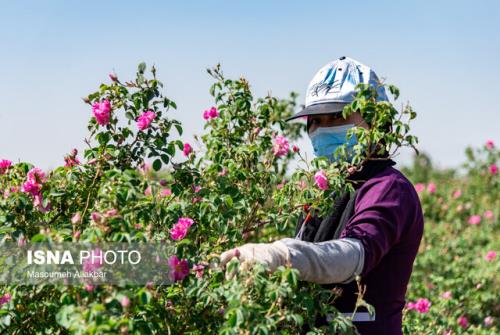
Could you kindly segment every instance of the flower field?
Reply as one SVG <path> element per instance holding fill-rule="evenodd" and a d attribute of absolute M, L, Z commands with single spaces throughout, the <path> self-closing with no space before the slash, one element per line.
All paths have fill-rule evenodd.
<path fill-rule="evenodd" d="M 499 229 L 500 191 L 500 180 L 497 169 L 499 152 L 492 141 L 485 141 L 485 146 L 476 149 L 466 148 L 467 161 L 460 169 L 460 174 L 453 170 L 443 171 L 433 170 L 428 159 L 424 156 L 416 160 L 413 167 L 405 171 L 415 182 L 415 186 L 421 198 L 426 219 L 425 231 L 419 253 L 416 259 L 408 293 L 408 300 L 404 321 L 406 332 L 410 334 L 494 334 L 499 332 L 500 306 L 498 296 L 499 288 L 499 258 L 497 254 L 500 248 Z"/>
<path fill-rule="evenodd" d="M 307 163 L 295 142 L 304 132 L 305 124 L 284 122 L 296 109 L 296 93 L 282 100 L 270 96 L 255 98 L 246 79 L 231 80 L 225 77 L 219 66 L 208 70 L 215 83 L 209 88 L 215 104 L 198 113 L 206 122 L 204 132 L 192 142 L 182 140 L 183 124 L 169 117 L 169 111 L 177 108 L 175 102 L 163 95 L 163 85 L 157 78 L 157 70 L 140 63 L 135 80 L 125 81 L 113 72 L 107 82 L 85 98 L 89 114 L 87 148 L 82 152 L 73 150 L 61 159 L 61 166 L 51 171 L 44 171 L 27 162 L 15 162 L 0 156 L 0 242 L 14 242 L 20 246 L 41 241 L 68 242 L 169 242 L 171 256 L 159 265 L 171 276 L 172 285 L 117 286 L 113 285 L 0 285 L 0 332 L 11 334 L 297 334 L 308 323 L 312 334 L 357 334 L 352 322 L 335 309 L 336 290 L 327 290 L 318 285 L 298 281 L 297 271 L 285 266 L 270 274 L 264 266 L 231 261 L 225 269 L 218 265 L 218 256 L 223 251 L 246 242 L 266 242 L 293 235 L 297 218 L 305 211 L 317 210 L 321 214 L 331 207 L 330 193 L 350 188 L 345 177 L 353 166 L 343 162 L 332 164 L 320 158 Z M 499 332 L 500 303 L 498 298 L 500 194 L 499 151 L 494 142 L 488 140 L 482 148 L 466 148 L 467 162 L 455 170 L 436 170 L 425 153 L 417 156 L 412 166 L 403 169 L 420 195 L 425 216 L 425 231 L 408 290 L 403 329 L 405 334 L 493 334 Z M 364 161 L 363 153 L 406 146 L 416 148 L 417 140 L 410 132 L 409 122 L 417 115 L 408 105 L 400 112 L 388 103 L 376 101 L 372 91 L 364 87 L 350 109 L 359 108 L 372 122 L 372 128 L 355 130 L 360 143 L 355 148 L 354 167 Z M 333 312 L 334 318 L 328 327 L 314 328 L 316 316 Z M 288 171 L 291 160 L 301 161 L 306 168 Z M 395 100 L 400 95 L 396 87 L 387 86 Z M 391 119 L 392 134 L 383 133 L 387 122 Z M 359 306 L 370 304 L 359 298 Z"/>

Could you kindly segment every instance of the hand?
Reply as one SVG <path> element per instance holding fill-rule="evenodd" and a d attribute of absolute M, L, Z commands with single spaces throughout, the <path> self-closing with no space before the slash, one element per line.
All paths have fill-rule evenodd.
<path fill-rule="evenodd" d="M 268 266 L 271 271 L 275 271 L 279 266 L 283 266 L 289 263 L 289 254 L 288 247 L 280 241 L 278 241 L 271 243 L 248 243 L 236 248 L 225 251 L 220 255 L 221 266 L 225 266 L 234 256 L 241 261 L 245 261 L 261 263 Z"/>

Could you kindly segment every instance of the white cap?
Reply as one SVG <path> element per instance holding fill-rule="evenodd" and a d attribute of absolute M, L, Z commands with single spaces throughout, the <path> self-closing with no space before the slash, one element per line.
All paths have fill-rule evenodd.
<path fill-rule="evenodd" d="M 358 84 L 363 83 L 376 87 L 378 95 L 377 101 L 388 101 L 384 87 L 380 85 L 379 79 L 373 70 L 357 61 L 348 57 L 341 57 L 324 66 L 317 72 L 311 81 L 307 89 L 305 101 L 305 107 L 303 110 L 286 120 L 288 121 L 303 116 L 322 114 L 333 114 L 341 112 L 345 106 L 353 101 L 356 94 L 355 88 Z"/>

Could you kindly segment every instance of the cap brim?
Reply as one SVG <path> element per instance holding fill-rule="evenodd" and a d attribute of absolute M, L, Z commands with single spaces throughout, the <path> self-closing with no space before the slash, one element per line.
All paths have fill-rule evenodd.
<path fill-rule="evenodd" d="M 350 103 L 343 102 L 329 102 L 327 103 L 320 103 L 308 106 L 303 109 L 303 110 L 288 118 L 285 121 L 293 120 L 301 117 L 313 115 L 336 114 L 343 111 L 344 107 Z"/>

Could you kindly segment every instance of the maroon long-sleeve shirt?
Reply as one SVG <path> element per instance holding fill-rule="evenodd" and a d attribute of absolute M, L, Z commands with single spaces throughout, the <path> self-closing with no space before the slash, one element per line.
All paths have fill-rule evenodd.
<path fill-rule="evenodd" d="M 361 283 L 366 286 L 365 301 L 374 306 L 376 314 L 375 321 L 366 321 L 354 322 L 359 332 L 363 335 L 381 334 L 388 335 L 395 335 L 402 334 L 402 310 L 405 304 L 405 295 L 415 259 L 423 233 L 424 224 L 421 206 L 418 196 L 411 182 L 399 171 L 392 167 L 387 167 L 383 171 L 371 178 L 362 185 L 355 199 L 354 212 L 341 233 L 340 238 L 347 237 L 361 239 L 365 252 L 365 257 Z M 336 302 L 337 308 L 342 312 L 353 312 L 356 299 L 357 286 L 355 281 L 348 284 L 335 285 L 343 288 L 343 294 Z M 367 311 L 362 308 L 357 311 Z"/>

